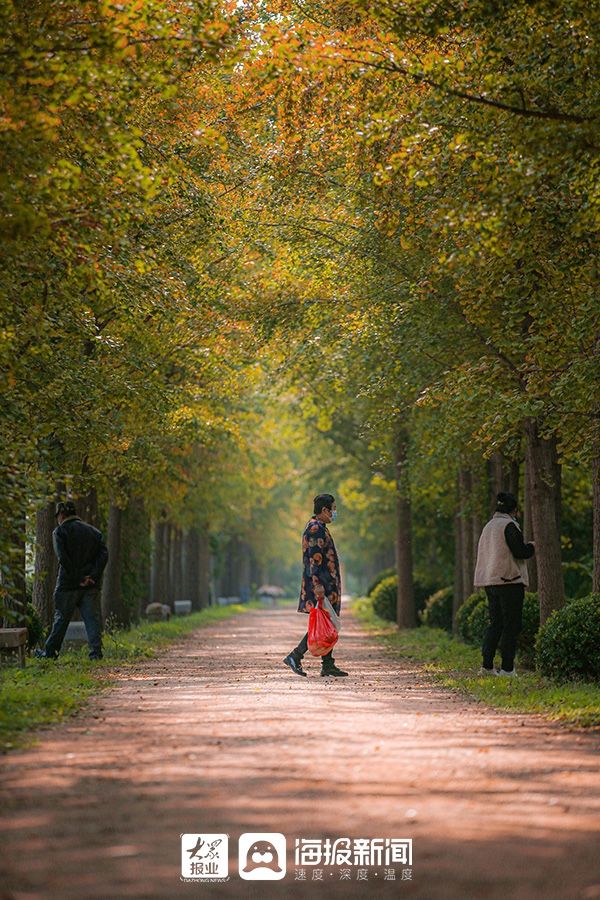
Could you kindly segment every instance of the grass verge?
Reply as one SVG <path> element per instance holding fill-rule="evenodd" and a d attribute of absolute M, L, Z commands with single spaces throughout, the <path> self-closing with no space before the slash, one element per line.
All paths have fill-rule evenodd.
<path fill-rule="evenodd" d="M 25 670 L 7 666 L 0 669 L 0 751 L 4 752 L 32 741 L 32 729 L 55 722 L 79 710 L 89 696 L 96 694 L 110 686 L 115 680 L 110 671 L 116 666 L 130 665 L 142 658 L 152 658 L 166 645 L 201 627 L 253 608 L 262 608 L 263 604 L 257 601 L 246 604 L 211 607 L 188 616 L 176 617 L 167 622 L 152 623 L 143 622 L 127 631 L 119 631 L 103 636 L 104 659 L 91 662 L 87 657 L 87 646 L 62 652 L 58 660 L 39 660 L 30 656 Z"/>
<path fill-rule="evenodd" d="M 424 663 L 426 671 L 431 674 L 438 683 L 461 691 L 496 708 L 528 713 L 540 713 L 552 720 L 579 727 L 600 727 L 600 684 L 577 682 L 558 683 L 532 672 L 523 671 L 514 679 L 478 675 L 481 659 L 480 649 L 465 644 L 442 630 L 422 626 L 416 629 L 399 629 L 396 625 L 376 616 L 368 599 L 361 599 L 354 602 L 352 609 L 366 627 L 400 656 L 412 658 Z"/>

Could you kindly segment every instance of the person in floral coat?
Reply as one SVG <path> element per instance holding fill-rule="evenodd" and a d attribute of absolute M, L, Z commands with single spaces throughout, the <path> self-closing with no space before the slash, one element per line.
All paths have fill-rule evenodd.
<path fill-rule="evenodd" d="M 298 611 L 307 614 L 326 597 L 331 604 L 335 613 L 339 616 L 341 609 L 341 584 L 339 560 L 333 539 L 327 527 L 336 517 L 336 502 L 331 494 L 321 494 L 314 498 L 314 514 L 305 527 L 302 538 L 303 569 Z M 301 661 L 308 648 L 308 633 L 306 633 L 298 645 L 283 661 L 296 674 L 303 676 L 307 674 L 302 667 Z M 336 666 L 331 651 L 322 657 L 321 676 L 344 676 L 348 674 Z"/>

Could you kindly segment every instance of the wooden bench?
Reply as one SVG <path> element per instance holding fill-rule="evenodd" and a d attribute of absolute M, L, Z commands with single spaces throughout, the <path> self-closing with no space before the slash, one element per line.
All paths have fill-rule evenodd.
<path fill-rule="evenodd" d="M 26 663 L 26 648 L 28 637 L 28 633 L 27 628 L 0 628 L 0 649 L 18 649 L 19 662 L 20 668 L 24 668 Z"/>

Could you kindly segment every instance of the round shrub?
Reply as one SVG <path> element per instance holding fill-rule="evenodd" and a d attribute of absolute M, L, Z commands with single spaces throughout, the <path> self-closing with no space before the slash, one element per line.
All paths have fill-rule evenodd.
<path fill-rule="evenodd" d="M 485 632 L 490 622 L 487 596 L 472 608 L 467 620 L 467 629 L 470 636 L 469 639 L 470 643 L 481 646 Z"/>
<path fill-rule="evenodd" d="M 439 590 L 430 596 L 426 601 L 424 610 L 421 616 L 422 622 L 427 626 L 435 628 L 441 628 L 451 632 L 452 626 L 453 587 L 447 587 Z"/>
<path fill-rule="evenodd" d="M 458 632 L 465 642 L 471 642 L 472 639 L 468 620 L 471 613 L 475 607 L 483 601 L 487 604 L 487 598 L 484 590 L 479 590 L 467 597 L 456 613 L 456 623 Z"/>
<path fill-rule="evenodd" d="M 374 578 L 367 589 L 366 596 L 370 597 L 374 591 L 377 587 L 383 580 L 395 575 L 397 570 L 393 567 L 382 570 L 382 571 Z"/>
<path fill-rule="evenodd" d="M 440 589 L 443 585 L 439 583 L 434 583 L 430 581 L 425 581 L 419 578 L 414 578 L 414 592 L 415 606 L 417 617 L 417 624 L 421 624 L 421 614 L 424 610 L 426 601 L 431 595 Z"/>
<path fill-rule="evenodd" d="M 395 573 L 380 581 L 370 596 L 373 604 L 373 609 L 379 617 L 392 621 L 396 621 L 397 613 L 397 577 Z M 419 582 L 414 582 L 414 590 L 415 608 L 417 625 L 421 625 L 421 614 L 425 605 L 425 597 L 430 595 L 432 591 L 427 592 Z"/>
<path fill-rule="evenodd" d="M 552 613 L 544 625 L 540 628 L 536 642 L 536 659 L 538 668 L 542 674 L 561 681 L 572 679 L 600 681 L 600 654 L 597 650 L 600 646 L 600 594 L 592 594 L 586 597 L 573 600 L 559 610 Z"/>
<path fill-rule="evenodd" d="M 384 579 L 376 586 L 371 595 L 372 604 L 375 614 L 381 618 L 391 621 L 396 621 L 397 613 L 397 576 L 394 574 Z"/>

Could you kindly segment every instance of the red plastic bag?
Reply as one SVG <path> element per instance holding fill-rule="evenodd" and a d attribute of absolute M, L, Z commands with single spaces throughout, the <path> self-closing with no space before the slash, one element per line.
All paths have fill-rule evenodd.
<path fill-rule="evenodd" d="M 327 654 L 333 647 L 338 639 L 338 633 L 333 624 L 327 611 L 318 606 L 310 609 L 308 627 L 308 649 L 311 654 L 318 657 Z"/>

